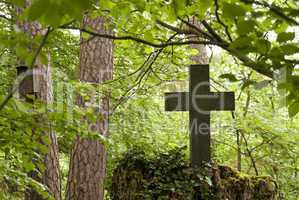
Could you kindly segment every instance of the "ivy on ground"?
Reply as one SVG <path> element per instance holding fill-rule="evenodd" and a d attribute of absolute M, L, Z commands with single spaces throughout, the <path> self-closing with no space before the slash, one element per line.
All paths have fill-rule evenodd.
<path fill-rule="evenodd" d="M 272 200 L 276 199 L 277 189 L 275 181 L 268 177 L 255 177 L 242 174 L 226 166 L 215 165 L 211 166 L 207 165 L 199 169 L 195 170 L 191 167 L 190 163 L 186 157 L 184 148 L 177 148 L 167 152 L 160 152 L 153 156 L 146 155 L 144 151 L 139 148 L 133 148 L 120 161 L 114 172 L 110 188 L 111 200 L 139 200 L 144 199 L 171 200 L 184 200 L 188 199 L 205 200 L 212 199 L 216 200 L 225 199 L 231 200 L 235 199 L 246 200 L 260 200 L 265 199 Z"/>

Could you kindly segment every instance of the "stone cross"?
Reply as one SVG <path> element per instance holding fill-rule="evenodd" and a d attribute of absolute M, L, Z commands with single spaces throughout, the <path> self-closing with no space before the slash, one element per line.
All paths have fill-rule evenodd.
<path fill-rule="evenodd" d="M 210 112 L 213 111 L 227 110 L 231 110 L 231 111 L 235 109 L 234 96 L 233 92 L 210 92 L 209 71 L 209 65 L 191 65 L 189 69 L 189 92 L 185 92 L 165 93 L 165 111 L 189 111 L 190 130 L 191 160 L 193 167 L 198 167 L 205 162 L 210 162 L 211 157 L 210 144 Z"/>

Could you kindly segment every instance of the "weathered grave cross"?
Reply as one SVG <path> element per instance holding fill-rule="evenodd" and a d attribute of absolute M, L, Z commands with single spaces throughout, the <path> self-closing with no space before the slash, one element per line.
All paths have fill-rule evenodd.
<path fill-rule="evenodd" d="M 209 65 L 191 65 L 189 71 L 189 88 L 190 92 L 184 92 L 166 93 L 165 108 L 166 111 L 189 111 L 190 128 L 191 142 L 191 159 L 193 167 L 200 166 L 204 162 L 210 162 L 211 153 L 210 152 L 210 111 L 230 110 L 234 110 L 235 106 L 234 99 L 234 92 L 219 92 L 215 93 L 210 91 L 209 72 Z"/>

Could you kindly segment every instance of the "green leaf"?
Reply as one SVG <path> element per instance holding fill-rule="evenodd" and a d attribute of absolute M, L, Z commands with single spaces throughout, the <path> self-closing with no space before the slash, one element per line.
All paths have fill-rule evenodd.
<path fill-rule="evenodd" d="M 239 81 L 233 74 L 227 73 L 228 74 L 223 74 L 219 76 L 219 78 L 226 79 L 227 79 L 232 82 L 236 82 Z"/>
<path fill-rule="evenodd" d="M 30 53 L 28 52 L 27 48 L 20 46 L 22 47 L 18 47 L 16 50 L 16 55 L 21 58 L 23 59 L 27 59 L 25 58 L 28 57 Z"/>
<path fill-rule="evenodd" d="M 262 39 L 258 39 L 256 43 L 257 51 L 258 52 L 262 54 L 267 54 L 271 48 L 271 43 L 269 41 Z"/>
<path fill-rule="evenodd" d="M 233 19 L 237 17 L 244 16 L 246 14 L 246 10 L 241 6 L 236 4 L 226 3 L 227 2 L 223 3 L 223 17 L 225 18 L 229 18 Z"/>
<path fill-rule="evenodd" d="M 55 9 L 54 5 L 51 10 L 50 8 L 47 13 L 44 17 L 43 20 L 44 18 L 45 23 L 51 25 L 53 27 L 58 27 L 61 23 L 63 17 L 64 16 L 57 11 L 59 10 L 55 10 Z"/>
<path fill-rule="evenodd" d="M 289 115 L 291 118 L 295 116 L 299 113 L 299 101 L 296 101 L 294 102 L 290 105 L 289 105 L 288 109 Z"/>
<path fill-rule="evenodd" d="M 152 42 L 154 41 L 154 37 L 151 31 L 146 31 L 144 35 L 145 40 Z"/>
<path fill-rule="evenodd" d="M 23 163 L 23 166 L 27 172 L 30 171 L 34 170 L 35 166 L 32 162 L 32 160 L 29 156 L 25 155 L 24 154 L 22 159 Z"/>
<path fill-rule="evenodd" d="M 237 31 L 239 34 L 240 35 L 246 35 L 253 31 L 254 31 L 254 29 L 256 25 L 255 21 L 251 20 L 242 20 L 244 19 L 240 20 L 239 21 L 237 25 Z"/>
<path fill-rule="evenodd" d="M 145 10 L 146 4 L 143 0 L 131 0 L 132 3 L 137 7 L 139 11 L 143 12 Z M 109 0 L 108 2 L 110 2 Z"/>
<path fill-rule="evenodd" d="M 280 19 L 279 21 L 278 19 L 279 25 L 275 28 L 275 32 L 277 33 L 281 33 L 284 32 L 288 29 L 289 25 L 289 24 L 285 22 L 281 23 Z"/>
<path fill-rule="evenodd" d="M 299 48 L 297 44 L 284 44 L 286 45 L 282 45 L 281 48 L 281 49 L 285 55 L 291 55 L 299 52 Z"/>
<path fill-rule="evenodd" d="M 199 3 L 199 8 L 200 8 L 198 12 L 199 18 L 199 19 L 203 19 L 205 16 L 208 10 L 211 6 L 212 5 L 212 1 L 208 0 L 200 0 Z"/>
<path fill-rule="evenodd" d="M 252 38 L 250 37 L 240 37 L 238 38 L 230 44 L 231 49 L 232 48 L 239 49 L 243 49 L 250 46 L 252 41 Z"/>
<path fill-rule="evenodd" d="M 110 0 L 101 0 L 100 3 L 100 8 L 109 10 L 113 8 L 115 5 L 116 7 L 116 3 L 115 3 Z M 131 0 L 134 2 L 132 3 L 138 4 L 138 5 L 135 6 L 139 7 L 139 1 L 140 3 L 140 0 L 139 0 Z"/>
<path fill-rule="evenodd" d="M 186 0 L 174 0 L 173 3 L 174 10 L 176 14 L 176 15 L 180 16 L 183 15 L 185 8 L 187 4 L 186 5 Z"/>
<path fill-rule="evenodd" d="M 48 9 L 50 5 L 50 2 L 47 0 L 37 0 L 39 1 L 35 1 L 29 9 L 28 18 L 33 21 L 39 18 L 44 14 L 45 14 Z"/>
<path fill-rule="evenodd" d="M 72 0 L 73 2 L 77 2 L 77 3 L 81 9 L 82 11 L 86 10 L 90 8 L 91 4 L 92 1 L 88 0 L 83 0 L 85 1 L 79 0 Z"/>
<path fill-rule="evenodd" d="M 25 5 L 25 0 L 11 0 L 13 4 L 14 4 L 19 7 L 24 7 Z"/>
<path fill-rule="evenodd" d="M 279 33 L 277 37 L 277 42 L 281 42 L 279 43 L 290 41 L 294 39 L 295 37 L 295 33 L 293 32 L 281 32 L 283 33 Z"/>
<path fill-rule="evenodd" d="M 49 151 L 49 149 L 47 145 L 39 144 L 38 146 L 38 150 L 43 154 L 47 154 Z"/>
<path fill-rule="evenodd" d="M 275 48 L 272 48 L 269 54 L 271 57 L 283 59 L 283 53 L 281 49 L 282 48 L 277 47 L 273 47 Z"/>

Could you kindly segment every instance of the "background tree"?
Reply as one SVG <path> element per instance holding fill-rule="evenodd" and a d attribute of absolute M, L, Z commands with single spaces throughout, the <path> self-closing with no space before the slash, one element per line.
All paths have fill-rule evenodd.
<path fill-rule="evenodd" d="M 83 199 L 87 200 L 102 199 L 104 198 L 104 181 L 106 170 L 106 165 L 107 153 L 104 145 L 100 140 L 84 138 L 78 135 L 72 150 L 69 175 L 66 195 L 66 199 L 71 200 L 79 200 Z M 112 79 L 113 67 L 113 41 L 111 40 L 100 38 L 95 38 L 91 36 L 85 37 L 84 33 L 81 33 L 80 71 L 80 81 L 86 82 L 94 85 L 95 88 L 99 88 L 99 84 L 103 84 L 104 82 Z M 87 100 L 82 97 L 78 100 L 79 105 L 92 110 L 92 114 L 96 115 L 96 120 L 87 122 L 88 124 L 89 131 L 102 136 L 103 137 L 107 137 L 108 132 L 109 104 L 109 90 L 104 93 L 91 95 L 91 99 Z M 111 28 L 107 25 L 107 19 L 103 17 L 92 18 L 89 16 L 85 16 L 81 27 L 89 29 L 101 34 L 112 34 Z"/>
<path fill-rule="evenodd" d="M 51 195 L 57 200 L 61 200 L 60 187 L 61 189 L 59 173 L 58 149 L 57 138 L 51 127 L 51 123 L 37 118 L 38 123 L 44 123 L 47 127 L 47 132 L 32 130 L 32 134 L 37 135 L 33 138 L 39 139 L 40 142 L 47 147 L 47 152 L 43 153 L 37 148 L 37 153 L 41 155 L 42 160 L 41 161 L 44 167 L 37 162 L 34 170 L 30 172 L 30 176 L 34 179 L 46 185 Z M 37 100 L 47 103 L 51 103 L 53 101 L 52 80 L 50 62 L 50 57 L 46 58 L 49 60 L 44 64 L 40 55 L 36 54 L 36 57 L 33 57 L 29 67 L 25 67 L 26 63 L 23 59 L 18 59 L 18 71 L 22 66 L 22 71 L 28 81 L 24 81 L 20 86 L 20 90 L 21 98 L 25 99 L 30 102 Z M 21 20 L 20 17 L 24 9 L 31 5 L 31 1 L 27 0 L 25 2 L 25 8 L 17 8 L 17 27 L 31 39 L 42 35 L 45 39 L 49 33 L 50 29 L 46 30 L 38 23 Z M 37 200 L 46 199 L 35 190 L 37 189 L 31 188 L 26 195 L 26 199 L 31 200 Z M 28 51 L 33 51 L 35 50 L 33 46 L 28 46 Z M 39 117 L 44 118 L 41 114 Z M 35 160 L 40 158 L 32 158 Z"/>

